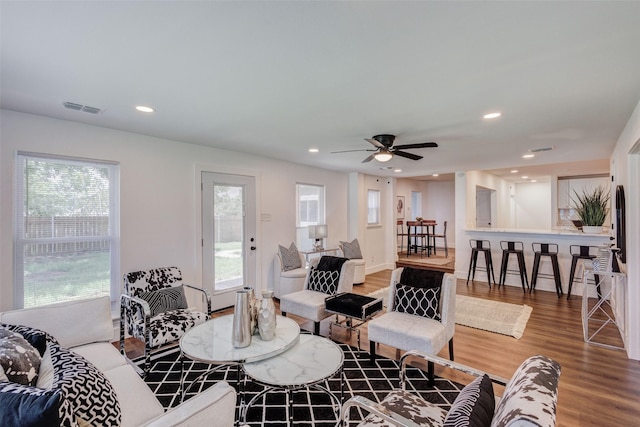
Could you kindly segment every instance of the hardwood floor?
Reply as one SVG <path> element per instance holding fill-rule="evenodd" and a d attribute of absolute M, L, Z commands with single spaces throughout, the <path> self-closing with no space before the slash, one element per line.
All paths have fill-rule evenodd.
<path fill-rule="evenodd" d="M 640 424 L 640 362 L 628 360 L 624 351 L 607 349 L 583 342 L 580 309 L 582 300 L 577 296 L 569 301 L 564 298 L 559 299 L 553 292 L 538 291 L 534 294 L 524 294 L 518 287 L 495 288 L 489 289 L 486 283 L 476 282 L 465 285 L 466 278 L 457 280 L 457 294 L 532 306 L 533 310 L 523 337 L 519 339 L 457 325 L 454 339 L 455 361 L 508 378 L 512 375 L 522 361 L 531 355 L 543 354 L 558 361 L 562 365 L 557 413 L 557 426 L 627 426 Z M 367 294 L 388 285 L 391 271 L 386 270 L 367 276 L 364 284 L 354 287 L 354 293 Z M 340 328 L 334 328 L 333 339 L 355 345 L 356 338 Z M 387 357 L 399 358 L 399 351 L 380 345 L 379 354 Z M 368 349 L 369 344 L 366 326 L 361 328 L 362 349 Z M 436 373 L 464 383 L 465 378 L 436 369 Z M 298 321 L 303 329 L 312 330 L 312 322 L 291 316 Z M 329 318 L 321 323 L 321 335 L 328 336 Z M 127 347 L 137 352 L 141 349 L 128 341 Z M 213 316 L 232 313 L 231 308 L 214 314 Z M 439 356 L 449 358 L 446 346 Z"/>

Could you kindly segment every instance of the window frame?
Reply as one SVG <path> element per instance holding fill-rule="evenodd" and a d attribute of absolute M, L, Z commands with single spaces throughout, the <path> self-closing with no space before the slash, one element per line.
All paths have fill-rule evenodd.
<path fill-rule="evenodd" d="M 301 228 L 311 225 L 326 224 L 326 190 L 324 185 L 311 184 L 298 182 L 296 185 L 296 227 Z M 308 221 L 309 215 L 307 215 L 307 220 L 303 222 L 301 218 L 302 202 L 305 201 L 309 201 L 316 200 L 313 196 L 303 195 L 302 187 L 311 187 L 317 189 L 319 194 L 317 198 L 318 204 L 317 209 L 317 221 Z"/>
<path fill-rule="evenodd" d="M 381 209 L 380 200 L 381 194 L 380 190 L 374 189 L 367 189 L 367 226 L 377 226 L 381 225 Z"/>
<path fill-rule="evenodd" d="M 18 309 L 24 308 L 25 296 L 25 263 L 24 250 L 29 245 L 39 243 L 55 244 L 60 243 L 102 241 L 108 241 L 109 251 L 109 294 L 112 308 L 117 307 L 121 292 L 120 280 L 119 213 L 120 171 L 118 162 L 42 153 L 18 151 L 15 156 L 14 205 L 14 237 L 13 241 L 14 257 L 13 267 L 14 308 Z M 26 215 L 25 208 L 25 166 L 30 160 L 73 164 L 99 168 L 107 168 L 109 172 L 109 222 L 107 235 L 89 236 L 30 238 L 25 235 L 25 223 L 23 219 Z M 73 300 L 74 298 L 56 300 L 54 303 Z"/>

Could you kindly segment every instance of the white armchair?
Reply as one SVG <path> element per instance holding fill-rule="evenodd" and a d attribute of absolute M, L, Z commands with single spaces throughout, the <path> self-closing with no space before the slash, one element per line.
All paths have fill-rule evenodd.
<path fill-rule="evenodd" d="M 344 258 L 323 256 L 323 257 L 312 259 L 306 276 L 303 290 L 283 295 L 280 299 L 280 309 L 284 317 L 289 313 L 314 321 L 314 333 L 319 336 L 320 321 L 332 315 L 332 313 L 327 312 L 325 308 L 325 299 L 329 296 L 345 292 L 351 292 L 353 287 L 354 269 L 354 263 L 349 260 L 344 261 L 338 274 L 337 285 L 335 283 L 335 271 L 333 277 L 317 277 L 318 267 L 322 260 L 339 260 Z M 327 271 L 320 273 L 329 273 Z"/>
<path fill-rule="evenodd" d="M 405 310 L 397 306 L 396 293 L 396 284 L 400 283 L 404 268 L 398 268 L 392 272 L 389 290 L 389 296 L 386 313 L 373 319 L 368 322 L 368 335 L 370 342 L 370 351 L 371 361 L 375 360 L 376 352 L 376 343 L 380 343 L 406 351 L 415 349 L 436 356 L 448 342 L 450 359 L 454 360 L 453 347 L 453 338 L 455 331 L 455 300 L 456 292 L 455 277 L 451 274 L 412 269 L 415 273 L 426 272 L 433 274 L 443 274 L 437 313 L 426 315 L 410 314 L 411 310 Z M 414 286 L 418 283 L 401 283 L 407 287 L 424 291 L 424 286 Z M 425 301 L 424 297 L 421 301 L 414 300 L 412 306 L 420 305 Z M 430 378 L 433 379 L 433 364 L 429 364 L 429 370 Z"/>
<path fill-rule="evenodd" d="M 301 261 L 301 267 L 289 270 L 284 270 L 284 263 L 279 252 L 274 256 L 273 267 L 273 284 L 274 296 L 279 299 L 283 295 L 303 290 L 308 268 L 305 267 L 306 261 L 303 254 L 299 252 L 299 256 Z"/>

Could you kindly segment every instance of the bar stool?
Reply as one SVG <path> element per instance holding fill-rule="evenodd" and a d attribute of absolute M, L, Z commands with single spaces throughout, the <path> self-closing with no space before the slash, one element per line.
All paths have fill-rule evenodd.
<path fill-rule="evenodd" d="M 474 282 L 476 269 L 478 253 L 484 253 L 486 267 L 486 271 L 489 287 L 491 287 L 491 277 L 493 277 L 494 286 L 496 284 L 491 254 L 490 242 L 487 240 L 483 240 L 469 239 L 471 250 L 472 250 L 467 281 L 468 286 L 469 276 Z"/>
<path fill-rule="evenodd" d="M 517 241 L 501 241 L 500 244 L 502 251 L 502 260 L 501 264 L 499 285 L 505 285 L 506 275 L 509 270 L 507 269 L 509 256 L 512 253 L 516 255 L 518 263 L 519 271 L 523 292 L 526 292 L 529 287 L 524 256 L 524 247 L 523 242 Z"/>
<path fill-rule="evenodd" d="M 570 245 L 570 253 L 572 257 L 572 260 L 570 272 L 569 286 L 568 290 L 567 299 L 570 299 L 572 287 L 575 277 L 575 271 L 577 266 L 578 260 L 592 260 L 598 257 L 600 253 L 601 247 L 597 246 L 592 246 Z M 599 284 L 600 282 L 598 274 L 594 274 L 594 278 L 595 278 L 598 297 L 601 298 L 601 290 Z M 584 265 L 583 267 L 583 276 L 584 274 Z"/>
<path fill-rule="evenodd" d="M 556 291 L 559 298 L 563 294 L 558 261 L 558 245 L 550 243 L 532 243 L 532 248 L 534 252 L 534 263 L 530 289 L 529 290 L 530 293 L 535 290 L 539 269 L 541 257 L 546 256 L 550 257 L 553 269 L 553 277 L 555 281 Z M 551 276 L 548 274 L 539 274 L 543 276 Z"/>

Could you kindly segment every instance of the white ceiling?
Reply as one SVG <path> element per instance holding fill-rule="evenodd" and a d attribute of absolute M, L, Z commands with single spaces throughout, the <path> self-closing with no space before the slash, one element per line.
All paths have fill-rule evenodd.
<path fill-rule="evenodd" d="M 640 97 L 640 1 L 547 2 L 315 1 L 294 2 L 63 1 L 1 1 L 1 104 L 2 108 L 271 157 L 326 168 L 388 176 L 413 177 L 480 168 L 502 173 L 511 169 L 565 175 L 606 172 L 614 145 Z M 334 151 L 372 148 L 364 139 L 380 133 L 397 134 L 396 145 L 436 141 L 439 148 L 410 150 L 425 157 L 420 162 L 397 157 L 388 163 L 360 163 L 370 152 L 330 154 Z M 104 109 L 97 115 L 63 109 L 65 100 Z M 528 161 L 521 158 L 529 149 L 553 147 Z M 134 111 L 134 105 L 146 104 L 158 109 L 152 116 Z M 481 117 L 491 111 L 503 111 L 503 117 L 489 122 Z M 380 169 L 383 165 L 403 169 L 401 173 Z M 309 147 L 319 148 L 319 154 L 309 154 Z"/>

